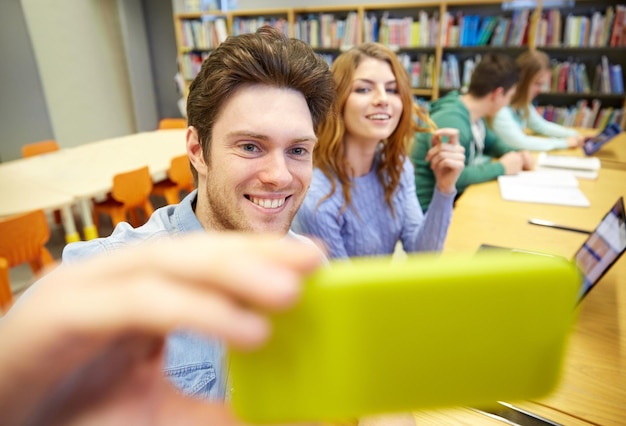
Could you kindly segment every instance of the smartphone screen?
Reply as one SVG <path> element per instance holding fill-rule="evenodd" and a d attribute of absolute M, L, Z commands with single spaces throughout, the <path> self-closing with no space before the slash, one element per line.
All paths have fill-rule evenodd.
<path fill-rule="evenodd" d="M 622 132 L 618 124 L 614 123 L 605 128 L 601 133 L 596 136 L 592 137 L 586 139 L 583 145 L 583 149 L 586 155 L 591 155 L 598 151 L 602 146 L 614 138 L 618 134 Z"/>

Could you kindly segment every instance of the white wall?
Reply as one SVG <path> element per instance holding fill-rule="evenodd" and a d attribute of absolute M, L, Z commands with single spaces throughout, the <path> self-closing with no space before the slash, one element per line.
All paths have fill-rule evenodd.
<path fill-rule="evenodd" d="M 35 141 L 52 138 L 53 134 L 30 38 L 28 34 L 22 11 L 20 0 L 1 0 L 0 5 L 0 140 L 0 161 L 8 161 L 21 157 L 21 145 Z"/>
<path fill-rule="evenodd" d="M 62 146 L 68 147 L 100 139 L 128 134 L 136 130 L 133 107 L 116 0 L 57 0 L 53 1 L 21 0 L 24 13 L 40 75 L 54 136 Z"/>

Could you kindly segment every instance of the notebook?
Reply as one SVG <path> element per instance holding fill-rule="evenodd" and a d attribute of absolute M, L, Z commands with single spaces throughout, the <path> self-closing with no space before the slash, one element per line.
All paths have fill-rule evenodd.
<path fill-rule="evenodd" d="M 230 351 L 231 403 L 239 418 L 252 423 L 284 423 L 304 421 L 338 421 L 387 412 L 405 412 L 423 408 L 491 403 L 497 400 L 515 400 L 546 396 L 558 382 L 567 335 L 574 318 L 580 276 L 574 265 L 563 258 L 514 256 L 495 252 L 479 256 L 408 255 L 405 259 L 375 258 L 331 262 L 330 267 L 320 269 L 307 280 L 300 302 L 295 308 L 271 317 L 273 332 L 268 343 L 259 350 L 248 352 Z"/>
<path fill-rule="evenodd" d="M 626 218 L 623 197 L 620 197 L 605 215 L 583 244 L 577 250 L 572 260 L 580 271 L 582 276 L 582 282 L 579 294 L 579 300 L 583 299 L 592 289 L 626 250 Z M 480 249 L 497 249 L 520 253 L 548 256 L 552 255 L 523 250 L 506 248 L 487 245 L 482 245 Z"/>

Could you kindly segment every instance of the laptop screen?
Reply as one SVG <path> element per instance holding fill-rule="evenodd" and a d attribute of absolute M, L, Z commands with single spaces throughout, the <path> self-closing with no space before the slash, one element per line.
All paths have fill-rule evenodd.
<path fill-rule="evenodd" d="M 577 265 L 583 275 L 584 279 L 582 290 L 580 297 L 584 297 L 616 261 L 626 248 L 626 217 L 624 206 L 623 197 L 620 197 L 616 203 L 605 216 L 574 256 Z"/>

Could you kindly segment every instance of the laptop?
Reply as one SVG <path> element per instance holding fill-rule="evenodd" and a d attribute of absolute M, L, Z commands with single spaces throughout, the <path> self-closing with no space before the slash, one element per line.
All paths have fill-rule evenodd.
<path fill-rule="evenodd" d="M 342 421 L 380 413 L 403 412 L 432 407 L 484 404 L 499 400 L 518 400 L 546 396 L 558 383 L 568 335 L 575 317 L 580 275 L 574 264 L 561 257 L 519 256 L 493 252 L 478 256 L 471 254 L 412 254 L 403 259 L 380 257 L 331 262 L 328 268 L 320 268 L 306 280 L 299 303 L 292 310 L 271 315 L 272 334 L 265 346 L 253 351 L 230 350 L 229 373 L 232 405 L 239 418 L 252 423 L 286 423 L 304 421 Z"/>
<path fill-rule="evenodd" d="M 620 197 L 605 215 L 595 229 L 589 235 L 583 244 L 578 249 L 572 259 L 581 273 L 582 281 L 579 297 L 579 302 L 592 290 L 611 267 L 626 250 L 626 218 L 623 197 Z M 523 250 L 507 248 L 489 245 L 482 245 L 478 251 L 490 249 L 503 250 L 518 253 L 547 256 L 553 256 L 547 254 Z"/>

